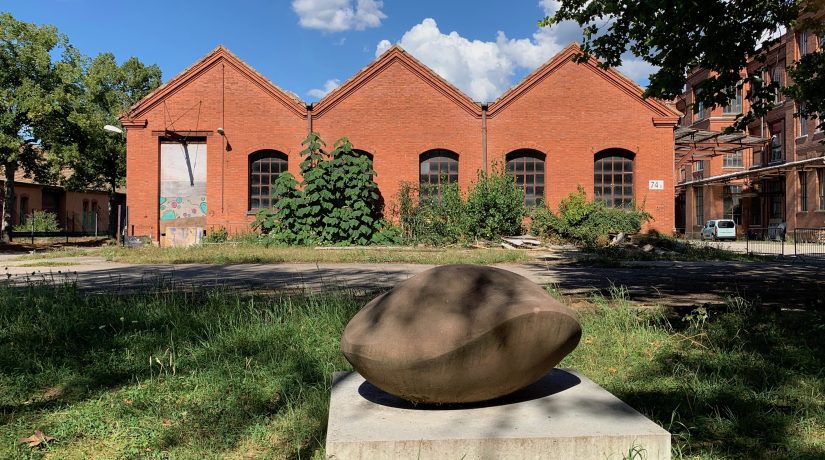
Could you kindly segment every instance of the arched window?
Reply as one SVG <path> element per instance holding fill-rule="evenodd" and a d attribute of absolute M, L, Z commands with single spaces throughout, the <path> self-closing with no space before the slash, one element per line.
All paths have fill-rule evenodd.
<path fill-rule="evenodd" d="M 629 208 L 633 201 L 633 185 L 634 153 L 620 149 L 609 149 L 596 154 L 594 164 L 594 194 L 596 200 L 602 200 L 608 207 L 619 208 Z"/>
<path fill-rule="evenodd" d="M 272 196 L 272 185 L 279 175 L 283 172 L 287 171 L 287 156 L 280 152 L 272 150 L 264 150 L 253 153 L 249 157 L 249 210 L 255 210 L 263 208 L 268 208 L 273 205 Z"/>
<path fill-rule="evenodd" d="M 421 154 L 420 159 L 420 174 L 419 178 L 420 186 L 420 193 L 421 197 L 435 197 L 440 198 L 443 186 L 456 183 L 458 182 L 458 155 L 448 150 L 440 149 L 436 149 Z"/>
<path fill-rule="evenodd" d="M 506 171 L 513 176 L 518 186 L 525 191 L 525 206 L 533 206 L 541 204 L 544 200 L 545 186 L 545 155 L 538 151 L 527 149 L 521 149 L 509 153 L 506 157 Z"/>

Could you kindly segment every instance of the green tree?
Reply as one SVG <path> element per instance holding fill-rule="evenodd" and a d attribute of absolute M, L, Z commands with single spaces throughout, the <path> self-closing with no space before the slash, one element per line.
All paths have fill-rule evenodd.
<path fill-rule="evenodd" d="M 43 26 L 19 21 L 7 13 L 0 13 L 0 165 L 3 169 L 5 177 L 1 239 L 8 242 L 11 225 L 15 174 L 20 168 L 28 175 L 45 182 L 53 180 L 57 173 L 43 153 L 48 151 L 49 147 L 62 141 L 65 133 L 60 125 L 69 109 L 69 103 L 80 90 L 80 54 L 70 46 L 66 37 L 58 32 L 53 26 Z"/>
<path fill-rule="evenodd" d="M 696 67 L 712 71 L 714 75 L 696 86 L 698 98 L 707 108 L 725 104 L 736 95 L 730 88 L 741 88 L 749 82 L 750 92 L 744 96 L 751 101 L 751 110 L 737 119 L 734 128 L 740 129 L 773 107 L 773 93 L 778 89 L 776 83 L 764 84 L 761 71 L 741 77 L 740 72 L 751 58 L 764 64 L 768 45 L 776 41 L 764 39 L 784 28 L 802 28 L 821 35 L 825 30 L 820 19 L 815 20 L 813 14 L 822 10 L 825 0 L 759 0 L 741 1 L 719 0 L 653 0 L 641 2 L 633 0 L 561 0 L 561 5 L 554 15 L 538 21 L 540 26 L 550 26 L 566 20 L 573 20 L 583 27 L 582 53 L 578 58 L 579 63 L 591 56 L 600 59 L 604 66 L 618 67 L 622 62 L 622 55 L 628 51 L 658 68 L 652 75 L 644 95 L 669 100 L 682 93 L 687 74 Z M 816 113 L 823 108 L 824 101 L 821 80 L 825 74 L 825 61 L 821 49 L 790 66 L 789 71 L 795 81 L 784 91 L 805 105 L 804 115 Z"/>
<path fill-rule="evenodd" d="M 65 128 L 68 132 L 64 143 L 53 147 L 65 166 L 71 169 L 72 174 L 64 184 L 70 189 L 105 189 L 109 191 L 109 212 L 110 232 L 114 232 L 116 219 L 114 207 L 115 190 L 124 183 L 126 168 L 126 155 L 125 136 L 103 130 L 104 125 L 118 126 L 117 118 L 131 106 L 161 84 L 161 71 L 157 65 L 147 66 L 134 57 L 129 59 L 119 66 L 111 53 L 102 53 L 92 60 L 85 60 L 81 83 L 83 89 L 70 106 L 71 110 L 66 119 Z"/>

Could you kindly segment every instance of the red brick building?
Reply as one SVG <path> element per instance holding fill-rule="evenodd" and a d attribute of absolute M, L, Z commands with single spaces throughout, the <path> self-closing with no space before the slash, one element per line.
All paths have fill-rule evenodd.
<path fill-rule="evenodd" d="M 788 233 L 798 228 L 825 228 L 825 151 L 825 134 L 816 129 L 817 121 L 794 116 L 800 109 L 795 101 L 777 91 L 774 107 L 763 117 L 750 124 L 745 132 L 709 139 L 707 143 L 722 144 L 708 149 L 688 149 L 682 155 L 678 145 L 676 153 L 677 191 L 677 228 L 688 233 L 698 232 L 706 220 L 729 217 L 737 222 L 740 235 L 750 231 L 752 235 L 774 234 L 780 225 L 784 225 Z M 681 122 L 682 129 L 699 130 L 697 138 L 703 137 L 702 131 L 720 132 L 733 123 L 738 114 L 749 111 L 748 101 L 742 96 L 750 90 L 747 85 L 739 89 L 737 97 L 726 106 L 713 108 L 695 107 L 695 86 L 710 75 L 707 70 L 696 69 L 688 78 L 685 92 L 676 106 L 686 114 Z M 768 49 L 765 63 L 753 59 L 742 72 L 742 76 L 760 74 L 764 81 L 786 86 L 791 82 L 785 69 L 804 54 L 815 51 L 822 45 L 821 38 L 803 30 L 788 30 Z M 740 136 L 746 136 L 734 142 L 718 143 L 719 139 L 734 139 Z M 734 144 L 743 140 L 747 141 L 738 149 Z"/>
<path fill-rule="evenodd" d="M 553 207 L 581 184 L 591 197 L 597 196 L 618 207 L 635 201 L 655 217 L 650 227 L 668 233 L 674 229 L 673 131 L 680 114 L 659 101 L 642 98 L 642 89 L 614 70 L 602 69 L 593 61 L 580 65 L 569 60 L 578 50 L 573 44 L 492 103 L 476 103 L 396 45 L 313 106 L 274 85 L 221 46 L 142 100 L 120 119 L 127 130 L 127 181 L 130 235 L 148 235 L 157 242 L 169 227 L 207 229 L 222 226 L 235 232 L 247 231 L 256 209 L 270 204 L 268 183 L 284 169 L 297 175 L 302 141 L 309 131 L 316 131 L 329 143 L 343 136 L 372 158 L 377 182 L 386 203 L 394 202 L 401 182 L 436 182 L 444 178 L 466 189 L 480 170 L 489 169 L 494 162 L 506 162 L 526 191 L 530 202 L 542 199 Z"/>

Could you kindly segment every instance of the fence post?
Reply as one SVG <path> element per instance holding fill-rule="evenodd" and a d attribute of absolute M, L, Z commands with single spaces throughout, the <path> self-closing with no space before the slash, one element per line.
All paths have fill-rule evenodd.
<path fill-rule="evenodd" d="M 34 245 L 34 219 L 30 217 L 31 223 L 31 244 Z"/>
<path fill-rule="evenodd" d="M 121 206 L 123 205 L 118 204 L 117 215 L 116 236 L 115 234 L 116 240 L 116 244 L 120 246 L 121 240 Z"/>

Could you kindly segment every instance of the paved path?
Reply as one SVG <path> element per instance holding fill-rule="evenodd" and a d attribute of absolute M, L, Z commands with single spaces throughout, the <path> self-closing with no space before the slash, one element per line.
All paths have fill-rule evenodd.
<path fill-rule="evenodd" d="M 519 264 L 502 264 L 497 266 L 523 275 L 538 283 L 555 285 L 562 293 L 573 296 L 585 296 L 597 291 L 605 292 L 613 285 L 626 287 L 632 299 L 649 305 L 660 304 L 680 306 L 722 302 L 727 295 L 743 295 L 750 298 L 760 297 L 766 304 L 778 304 L 789 307 L 825 307 L 825 265 L 803 261 L 766 262 L 644 262 L 626 263 L 619 267 L 598 267 L 554 261 Z M 161 284 L 190 288 L 218 285 L 252 289 L 278 290 L 289 289 L 335 289 L 346 288 L 362 290 L 385 289 L 426 269 L 432 265 L 396 264 L 255 264 L 221 265 L 188 264 L 180 265 L 136 265 L 108 262 L 96 257 L 76 257 L 49 261 L 74 264 L 70 266 L 42 267 L 21 267 L 42 261 L 32 260 L 22 261 L 0 260 L 0 269 L 11 282 L 20 283 L 28 279 L 52 281 L 74 281 L 81 289 L 116 291 L 124 291 Z"/>

